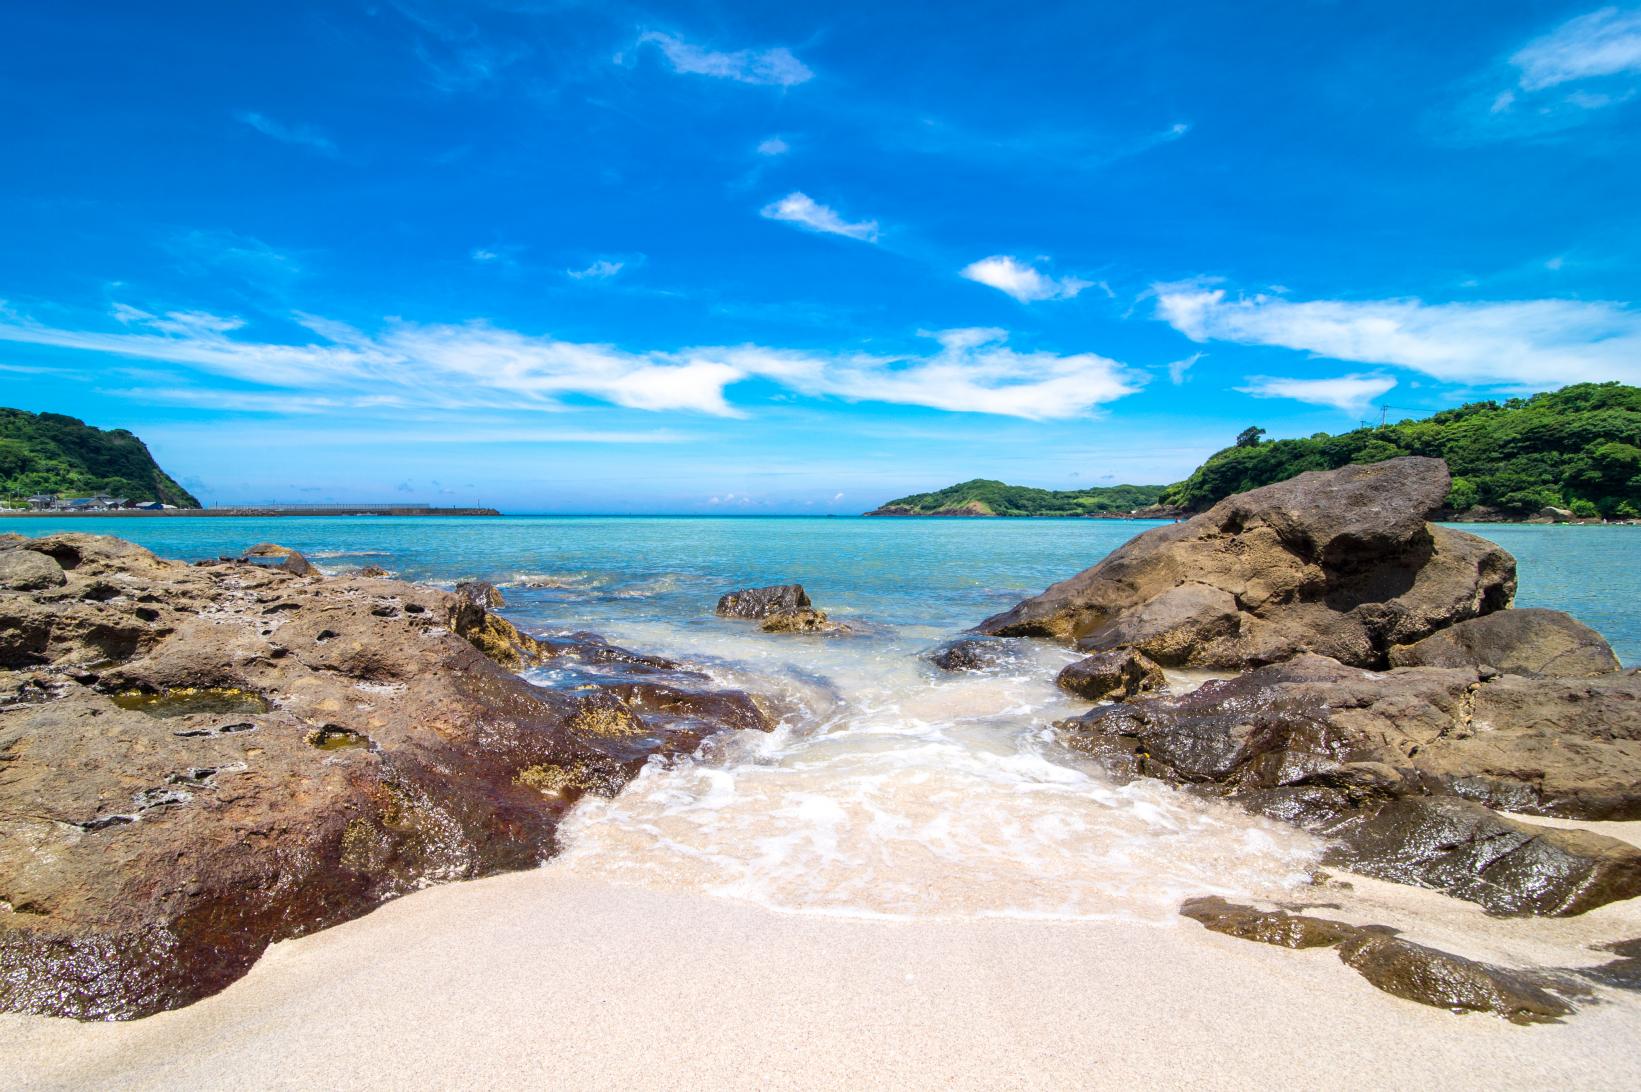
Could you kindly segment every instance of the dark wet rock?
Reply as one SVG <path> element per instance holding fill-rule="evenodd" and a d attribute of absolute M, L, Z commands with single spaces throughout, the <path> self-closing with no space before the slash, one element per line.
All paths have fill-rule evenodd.
<path fill-rule="evenodd" d="M 377 564 L 367 564 L 358 570 L 357 575 L 361 577 L 370 578 L 385 578 L 391 575 L 389 571 L 383 567 Z"/>
<path fill-rule="evenodd" d="M 1458 1012 L 1490 1012 L 1517 1023 L 1552 1022 L 1572 1013 L 1573 1008 L 1530 975 L 1461 957 L 1383 933 L 1362 930 L 1339 945 L 1340 958 L 1377 988 L 1399 997 Z"/>
<path fill-rule="evenodd" d="M 261 565 L 279 568 L 299 576 L 318 575 L 318 570 L 300 553 L 293 549 L 272 543 L 260 543 L 248 549 L 241 555 L 242 559 Z"/>
<path fill-rule="evenodd" d="M 1469 668 L 1489 667 L 1498 672 L 1514 675 L 1592 677 L 1618 671 L 1621 664 L 1602 635 L 1563 612 L 1540 608 L 1522 608 L 1502 611 L 1457 623 L 1417 642 L 1392 648 L 1390 656 L 1391 665 Z"/>
<path fill-rule="evenodd" d="M 1641 937 L 1602 946 L 1601 950 L 1615 954 L 1621 958 L 1593 967 L 1579 968 L 1574 973 L 1601 984 L 1631 991 L 1641 991 Z"/>
<path fill-rule="evenodd" d="M 813 609 L 813 605 L 802 585 L 790 584 L 743 590 L 727 593 L 720 598 L 715 611 L 718 616 L 755 620 L 762 620 L 775 615 L 792 614 Z"/>
<path fill-rule="evenodd" d="M 927 660 L 942 670 L 950 672 L 967 672 L 982 671 L 1018 662 L 1021 655 L 1015 643 L 1007 639 L 975 636 L 968 636 L 947 642 L 928 653 Z"/>
<path fill-rule="evenodd" d="M 474 580 L 460 582 L 455 585 L 454 592 L 463 603 L 486 609 L 499 609 L 506 605 L 505 599 L 501 591 L 491 582 Z"/>
<path fill-rule="evenodd" d="M 1558 981 L 1552 976 L 1504 968 L 1472 960 L 1402 939 L 1386 926 L 1356 926 L 1330 919 L 1231 903 L 1217 896 L 1187 900 L 1180 912 L 1214 931 L 1238 938 L 1289 948 L 1337 947 L 1341 960 L 1377 988 L 1402 998 L 1456 1012 L 1490 1012 L 1517 1023 L 1553 1022 L 1574 1012 L 1572 1006 L 1550 990 Z"/>
<path fill-rule="evenodd" d="M 1154 776 L 1205 794 L 1230 797 L 1248 808 L 1340 840 L 1340 858 L 1359 871 L 1441 888 L 1500 913 L 1570 914 L 1641 893 L 1641 850 L 1599 835 L 1524 824 L 1495 814 L 1489 808 L 1583 819 L 1641 819 L 1641 677 L 1620 674 L 1593 679 L 1532 679 L 1439 668 L 1407 668 L 1376 674 L 1317 656 L 1303 656 L 1229 680 L 1213 681 L 1182 697 L 1159 697 L 1100 707 L 1056 726 L 1067 745 L 1093 755 L 1117 777 Z"/>
<path fill-rule="evenodd" d="M 980 624 L 978 631 L 994 635 L 1051 637 L 1094 651 L 1132 646 L 1163 665 L 1237 669 L 1277 662 L 1309 650 L 1355 666 L 1385 667 L 1390 647 L 1413 643 L 1446 626 L 1509 606 L 1515 590 L 1515 564 L 1509 554 L 1481 538 L 1426 523 L 1448 492 L 1448 472 L 1441 460 L 1411 457 L 1314 473 L 1231 497 L 1186 522 L 1147 531 L 1115 551 L 1099 564 Z"/>
<path fill-rule="evenodd" d="M 1337 831 L 1340 844 L 1328 859 L 1368 875 L 1433 888 L 1479 904 L 1492 913 L 1566 916 L 1641 894 L 1641 851 L 1628 843 L 1592 832 L 1524 823 L 1502 816 L 1479 804 L 1451 797 L 1418 796 L 1391 800 L 1368 816 Z"/>
<path fill-rule="evenodd" d="M 1209 896 L 1189 900 L 1180 907 L 1182 915 L 1197 921 L 1212 931 L 1239 938 L 1294 949 L 1334 946 L 1355 935 L 1360 928 L 1342 922 L 1277 910 L 1261 910 L 1250 906 L 1231 903 L 1221 897 Z"/>
<path fill-rule="evenodd" d="M 718 616 L 761 621 L 761 629 L 767 632 L 832 634 L 847 632 L 848 627 L 829 620 L 825 612 L 814 607 L 803 587 L 797 583 L 736 591 L 721 596 L 715 611 Z"/>
<path fill-rule="evenodd" d="M 36 551 L 12 548 L 0 550 L 0 589 L 20 591 L 31 591 L 60 586 L 67 582 L 62 568 L 52 557 Z"/>
<path fill-rule="evenodd" d="M 1055 679 L 1058 686 L 1090 701 L 1123 701 L 1145 692 L 1163 689 L 1166 685 L 1166 679 L 1160 667 L 1142 653 L 1128 648 L 1096 653 L 1065 667 Z"/>
<path fill-rule="evenodd" d="M 0 1010 L 124 1019 L 188 1003 L 240 978 L 268 944 L 357 917 L 385 900 L 426 885 L 537 865 L 555 851 L 558 820 L 585 792 L 613 793 L 655 755 L 685 753 L 719 730 L 769 727 L 748 695 L 712 688 L 700 675 L 654 669 L 628 679 L 618 661 L 599 665 L 610 686 L 578 679 L 564 689 L 537 687 L 495 662 L 537 642 L 474 602 L 438 589 L 351 576 L 310 581 L 282 568 L 232 562 L 194 566 L 164 560 L 117 540 L 66 534 L 35 542 L 68 573 L 61 588 L 0 594 L 1 644 L 25 633 L 29 666 L 0 672 Z M 97 634 L 131 634 L 133 639 L 97 646 Z M 94 584 L 113 587 L 113 596 L 83 597 Z"/>

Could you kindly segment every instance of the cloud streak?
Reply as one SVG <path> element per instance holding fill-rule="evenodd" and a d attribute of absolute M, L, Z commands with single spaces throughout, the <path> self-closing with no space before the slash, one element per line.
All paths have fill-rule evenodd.
<path fill-rule="evenodd" d="M 1298 301 L 1266 295 L 1232 299 L 1225 290 L 1192 283 L 1155 286 L 1158 316 L 1195 342 L 1221 341 L 1295 349 L 1334 360 L 1405 367 L 1447 382 L 1540 389 L 1587 381 L 1641 382 L 1641 313 L 1617 303 L 1550 299 L 1519 301 L 1428 304 L 1416 299 L 1365 301 L 1320 300 Z"/>
<path fill-rule="evenodd" d="M 1538 91 L 1571 82 L 1628 73 L 1641 75 L 1641 8 L 1623 11 L 1615 7 L 1606 7 L 1566 22 L 1550 33 L 1531 42 L 1511 57 L 1511 63 L 1520 71 L 1519 86 L 1526 91 Z"/>
<path fill-rule="evenodd" d="M 120 330 L 65 330 L 10 315 L 0 322 L 0 340 L 164 363 L 231 380 L 252 389 L 215 390 L 186 384 L 151 387 L 158 399 L 259 412 L 329 413 L 347 409 L 495 409 L 555 411 L 584 398 L 636 410 L 692 412 L 720 416 L 746 416 L 746 410 L 727 401 L 727 387 L 758 378 L 807 396 L 881 402 L 1034 419 L 1077 417 L 1138 390 L 1145 378 L 1121 363 L 1090 353 L 1021 352 L 1008 347 L 1002 329 L 961 329 L 929 333 L 937 349 L 900 355 L 801 351 L 750 345 L 641 351 L 527 335 L 479 322 L 430 326 L 396 320 L 374 335 L 312 314 L 294 317 L 313 336 L 305 345 L 254 340 L 240 319 L 193 311 L 151 312 L 120 305 L 114 314 Z"/>
<path fill-rule="evenodd" d="M 293 125 L 282 123 L 257 112 L 241 111 L 234 115 L 236 120 L 267 137 L 280 142 L 305 148 L 333 158 L 339 157 L 340 151 L 328 136 L 313 126 L 302 124 Z"/>
<path fill-rule="evenodd" d="M 1056 278 L 1010 256 L 992 256 L 972 263 L 959 272 L 962 277 L 999 290 L 1022 302 L 1030 302 L 1073 298 L 1093 283 L 1073 277 Z"/>
<path fill-rule="evenodd" d="M 849 222 L 833 209 L 817 202 L 802 192 L 794 192 L 760 209 L 760 215 L 767 219 L 793 224 L 808 231 L 837 235 L 862 241 L 875 243 L 880 235 L 877 220 Z"/>
<path fill-rule="evenodd" d="M 1249 376 L 1237 390 L 1258 398 L 1282 398 L 1335 408 L 1348 413 L 1358 413 L 1374 400 L 1396 386 L 1396 379 L 1387 376 L 1351 374 L 1339 377 L 1314 379 Z"/>
<path fill-rule="evenodd" d="M 675 72 L 730 80 L 751 85 L 789 87 L 804 83 L 813 78 L 813 72 L 786 48 L 746 49 L 730 52 L 716 51 L 692 44 L 676 36 L 658 32 L 647 32 L 640 36 L 638 43 L 655 45 Z"/>

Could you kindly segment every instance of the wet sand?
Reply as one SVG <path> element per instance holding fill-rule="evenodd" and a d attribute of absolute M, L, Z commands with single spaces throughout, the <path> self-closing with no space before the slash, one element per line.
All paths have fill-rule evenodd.
<path fill-rule="evenodd" d="M 703 895 L 608 885 L 551 868 L 423 891 L 346 925 L 274 947 L 243 981 L 192 1007 L 127 1024 L 84 1024 L 41 1018 L 0 1016 L 0 1052 L 11 1088 L 805 1088 L 1264 1087 L 1612 1089 L 1641 1087 L 1641 1001 L 1608 993 L 1561 1025 L 1521 1027 L 1484 1015 L 1460 1016 L 1393 998 L 1370 987 L 1327 950 L 1295 952 L 1210 934 L 1193 923 L 1058 922 L 1000 919 L 893 922 L 782 913 Z M 1634 928 L 1638 911 L 1618 905 L 1551 928 L 1567 942 Z M 1480 918 L 1438 896 L 1368 883 L 1365 900 L 1424 900 L 1449 917 L 1460 937 Z"/>

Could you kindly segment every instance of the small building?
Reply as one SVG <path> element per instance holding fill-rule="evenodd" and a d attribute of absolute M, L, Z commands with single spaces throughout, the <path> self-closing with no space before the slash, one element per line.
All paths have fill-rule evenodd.
<path fill-rule="evenodd" d="M 58 494 L 40 494 L 27 497 L 27 505 L 30 510 L 37 511 L 43 511 L 50 510 L 56 507 L 59 501 Z"/>

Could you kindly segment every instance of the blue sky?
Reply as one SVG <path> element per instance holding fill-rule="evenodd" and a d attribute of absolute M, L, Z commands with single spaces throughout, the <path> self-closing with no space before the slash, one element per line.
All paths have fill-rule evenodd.
<path fill-rule="evenodd" d="M 670 4 L 336 2 L 10 5 L 1 17 L 0 403 L 130 428 L 207 501 L 392 499 L 493 504 L 515 511 L 856 512 L 896 495 L 979 476 L 1050 487 L 1175 480 L 1250 423 L 1281 436 L 1347 428 L 1387 404 L 1395 417 L 1587 379 L 1641 380 L 1641 7 L 1554 3 L 1017 4 Z"/>

